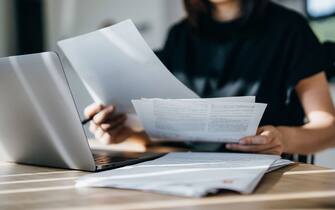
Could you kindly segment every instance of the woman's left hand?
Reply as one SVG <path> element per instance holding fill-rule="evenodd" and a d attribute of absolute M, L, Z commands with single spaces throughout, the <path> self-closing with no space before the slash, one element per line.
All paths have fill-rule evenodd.
<path fill-rule="evenodd" d="M 226 148 L 230 150 L 236 151 L 247 152 L 267 154 L 280 155 L 283 153 L 284 149 L 283 139 L 283 135 L 281 131 L 277 128 L 273 126 L 264 126 L 259 128 L 258 128 L 256 136 L 251 136 L 245 137 L 240 140 L 238 144 L 226 144 Z"/>

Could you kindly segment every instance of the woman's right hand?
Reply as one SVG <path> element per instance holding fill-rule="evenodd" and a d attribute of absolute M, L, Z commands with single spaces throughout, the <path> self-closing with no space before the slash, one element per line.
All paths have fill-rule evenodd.
<path fill-rule="evenodd" d="M 90 123 L 89 129 L 95 136 L 95 138 L 105 144 L 113 144 L 120 143 L 124 141 L 135 133 L 130 127 L 125 126 L 125 122 L 128 117 L 124 114 L 116 113 L 115 106 L 109 105 L 107 106 L 100 104 L 95 103 L 88 106 L 84 111 L 85 117 L 90 118 L 94 117 Z"/>

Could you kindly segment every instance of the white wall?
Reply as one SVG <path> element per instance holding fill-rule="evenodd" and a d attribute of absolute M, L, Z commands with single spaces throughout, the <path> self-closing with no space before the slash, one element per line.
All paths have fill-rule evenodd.
<path fill-rule="evenodd" d="M 183 1 L 181 0 L 167 0 L 166 3 L 166 10 L 165 8 L 167 15 L 167 20 L 166 25 L 167 27 L 170 26 L 178 21 L 185 16 L 185 13 L 183 5 Z"/>
<path fill-rule="evenodd" d="M 285 6 L 288 8 L 292 9 L 302 14 L 305 14 L 304 1 L 305 0 L 273 0 L 273 1 Z"/>
<path fill-rule="evenodd" d="M 182 10 L 180 4 L 180 0 L 143 0 L 139 1 L 129 0 L 59 0 L 46 0 L 47 22 L 46 26 L 48 39 L 47 43 L 46 43 L 49 49 L 55 49 L 55 44 L 57 40 L 76 35 L 93 31 L 101 27 L 107 22 L 118 22 L 126 19 L 131 18 L 140 29 L 141 33 L 152 48 L 159 48 L 162 44 L 169 25 L 172 21 L 176 19 L 176 12 L 175 7 L 178 11 Z M 170 13 L 168 8 L 172 8 L 173 12 Z M 174 5 L 179 5 L 176 8 Z"/>

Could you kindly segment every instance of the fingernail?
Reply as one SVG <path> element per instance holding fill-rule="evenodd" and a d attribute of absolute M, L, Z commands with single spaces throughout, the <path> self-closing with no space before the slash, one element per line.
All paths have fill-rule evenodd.
<path fill-rule="evenodd" d="M 229 149 L 231 149 L 231 145 L 230 144 L 226 144 L 226 148 Z"/>
<path fill-rule="evenodd" d="M 97 125 L 96 119 L 95 116 L 93 117 L 91 122 Z"/>

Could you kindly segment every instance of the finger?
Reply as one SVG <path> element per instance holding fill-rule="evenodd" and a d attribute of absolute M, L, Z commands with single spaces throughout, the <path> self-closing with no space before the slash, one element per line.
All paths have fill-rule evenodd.
<path fill-rule="evenodd" d="M 90 118 L 97 114 L 98 113 L 105 108 L 105 106 L 101 104 L 93 103 L 95 104 L 92 104 L 85 108 L 84 113 L 84 114 L 86 118 Z"/>
<path fill-rule="evenodd" d="M 282 150 L 280 146 L 275 146 L 275 147 L 262 151 L 259 153 L 265 154 L 280 155 L 282 154 Z"/>
<path fill-rule="evenodd" d="M 226 147 L 227 149 L 235 151 L 250 152 L 259 152 L 268 150 L 274 147 L 276 145 L 271 144 L 255 145 L 249 145 L 231 144 L 227 144 Z"/>
<path fill-rule="evenodd" d="M 262 126 L 261 128 L 260 126 L 257 130 L 256 135 L 261 135 L 263 133 L 271 133 L 274 129 L 274 127 L 272 126 Z"/>
<path fill-rule="evenodd" d="M 102 124 L 102 123 L 106 122 L 112 118 L 114 113 L 116 112 L 114 111 L 116 111 L 114 106 L 110 106 L 106 107 L 106 108 L 102 110 L 93 117 L 93 121 L 98 125 Z"/>
<path fill-rule="evenodd" d="M 256 132 L 256 135 L 260 135 L 264 130 L 264 127 L 259 127 Z"/>
<path fill-rule="evenodd" d="M 105 131 L 108 132 L 115 128 L 116 127 L 121 124 L 124 125 L 125 121 L 127 120 L 127 116 L 122 114 L 123 115 L 119 115 L 111 120 L 107 123 L 104 123 L 99 126 Z"/>
<path fill-rule="evenodd" d="M 266 136 L 272 138 L 274 135 L 274 131 L 272 130 L 265 130 L 258 135 L 262 136 Z"/>
<path fill-rule="evenodd" d="M 95 133 L 98 127 L 95 123 L 91 122 L 89 128 L 89 129 L 91 133 Z"/>
<path fill-rule="evenodd" d="M 105 144 L 117 144 L 123 142 L 125 139 L 126 141 L 127 135 L 126 137 L 122 131 L 126 128 L 123 126 L 121 126 L 113 130 L 113 133 L 107 132 L 106 131 L 102 137 L 101 136 L 101 141 Z"/>
<path fill-rule="evenodd" d="M 239 142 L 239 144 L 246 145 L 257 145 L 270 144 L 272 140 L 272 139 L 267 136 L 257 135 L 259 136 L 253 136 L 242 138 Z"/>
<path fill-rule="evenodd" d="M 94 134 L 96 138 L 97 139 L 101 139 L 105 132 L 106 131 L 103 131 L 99 126 L 94 133 Z"/>
<path fill-rule="evenodd" d="M 126 127 L 125 127 L 120 131 L 119 131 L 116 138 L 116 142 L 119 143 L 123 142 L 124 141 L 129 138 L 132 134 L 133 132 L 130 128 Z"/>
<path fill-rule="evenodd" d="M 102 143 L 106 145 L 111 144 L 112 144 L 112 138 L 106 131 L 101 138 L 98 140 Z"/>
<path fill-rule="evenodd" d="M 117 126 L 107 132 L 108 134 L 115 138 L 120 131 L 125 128 L 125 125 L 121 124 L 118 124 Z"/>

